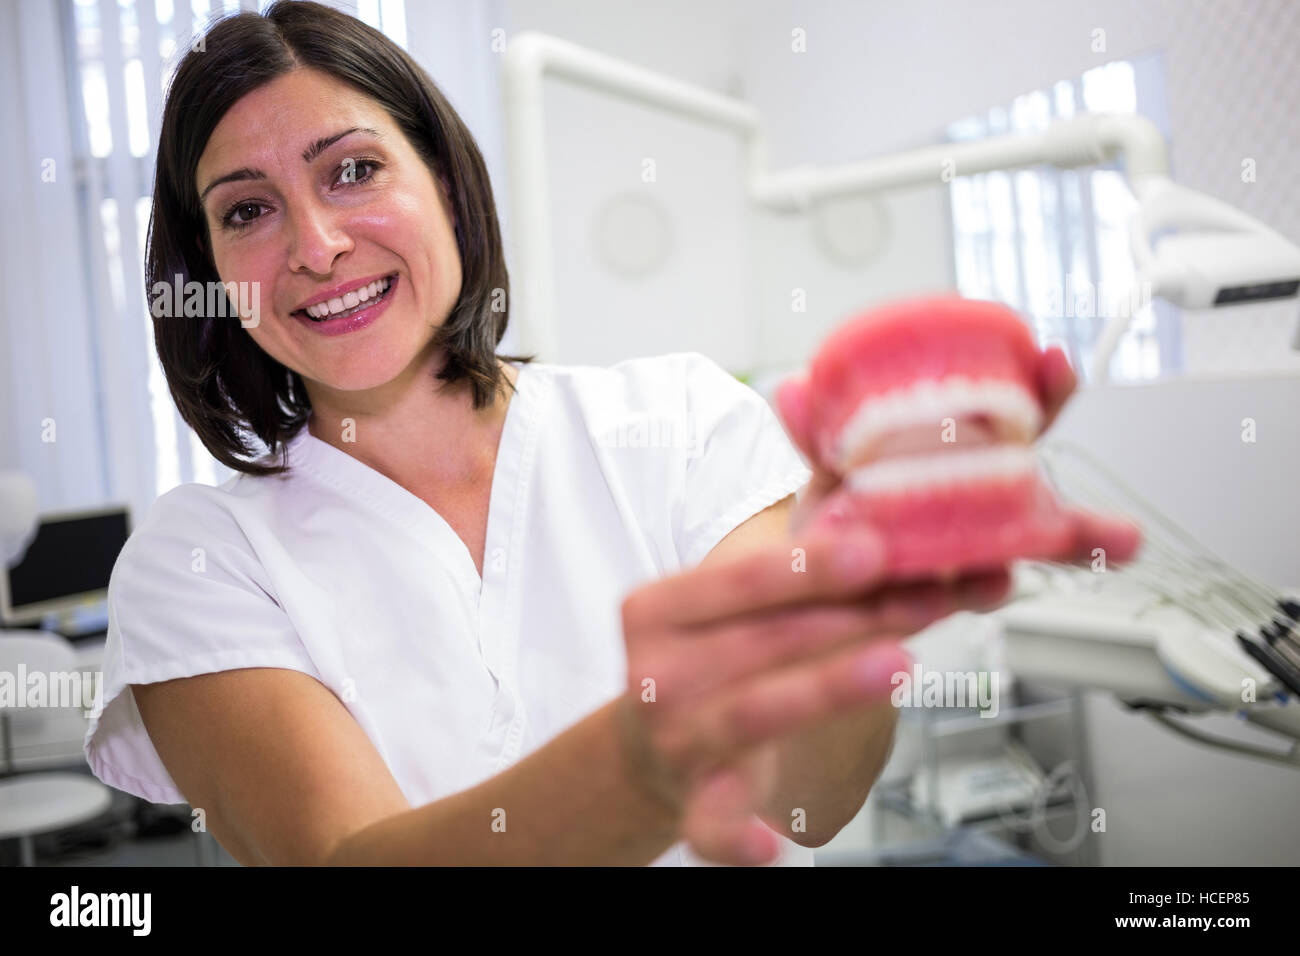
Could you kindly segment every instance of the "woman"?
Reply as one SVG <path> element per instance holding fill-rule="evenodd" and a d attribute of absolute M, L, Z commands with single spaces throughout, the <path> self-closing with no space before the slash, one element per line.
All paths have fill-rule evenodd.
<path fill-rule="evenodd" d="M 99 779 L 154 802 L 189 803 L 231 855 L 244 864 L 804 862 L 856 813 L 885 760 L 895 727 L 889 676 L 908 663 L 893 639 L 960 607 L 986 607 L 1006 593 L 1005 574 L 971 582 L 985 592 L 882 590 L 871 538 L 831 542 L 793 537 L 834 483 L 808 471 L 763 400 L 698 353 L 681 353 L 601 368 L 563 368 L 494 353 L 508 322 L 508 282 L 489 180 L 472 136 L 424 72 L 382 34 L 327 6 L 293 2 L 219 21 L 178 67 L 161 122 L 147 282 L 235 283 L 258 308 L 235 317 L 155 314 L 156 344 L 175 402 L 213 456 L 242 473 L 219 488 L 185 484 L 158 499 L 121 554 L 112 580 L 102 713 L 87 732 L 86 755 Z M 628 425 L 690 425 L 669 442 L 624 440 Z M 1073 386 L 1067 366 L 1052 365 L 1048 389 L 1057 408 Z M 805 548 L 807 573 L 791 574 L 791 546 Z M 250 434 L 272 451 L 257 459 Z M 857 560 L 835 565 L 837 547 Z"/>

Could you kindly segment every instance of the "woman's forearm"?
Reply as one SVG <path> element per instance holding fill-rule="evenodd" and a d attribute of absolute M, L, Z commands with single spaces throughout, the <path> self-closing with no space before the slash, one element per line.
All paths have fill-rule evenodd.
<path fill-rule="evenodd" d="M 620 743 L 616 700 L 596 711 L 509 768 L 474 787 L 375 823 L 344 841 L 328 862 L 343 865 L 642 865 L 652 862 L 679 839 L 675 816 L 642 786 Z"/>

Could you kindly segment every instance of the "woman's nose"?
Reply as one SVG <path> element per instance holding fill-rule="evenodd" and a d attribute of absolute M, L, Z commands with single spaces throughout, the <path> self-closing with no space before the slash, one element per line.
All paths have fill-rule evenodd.
<path fill-rule="evenodd" d="M 339 210 L 332 210 L 318 202 L 299 206 L 289 214 L 290 231 L 289 266 L 292 271 L 306 270 L 319 275 L 326 275 L 333 271 L 334 264 L 338 256 L 352 249 L 353 243 L 345 226 L 345 214 Z"/>

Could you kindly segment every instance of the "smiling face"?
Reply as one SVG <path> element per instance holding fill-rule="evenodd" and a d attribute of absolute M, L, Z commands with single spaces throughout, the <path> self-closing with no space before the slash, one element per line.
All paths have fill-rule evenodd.
<path fill-rule="evenodd" d="M 196 174 L 214 262 L 221 282 L 258 283 L 260 318 L 247 332 L 266 353 L 302 376 L 314 407 L 338 393 L 375 389 L 412 375 L 429 360 L 432 337 L 457 304 L 463 275 L 454 232 L 455 219 L 444 182 L 435 177 L 385 110 L 366 95 L 320 71 L 300 68 L 246 94 L 221 118 L 201 155 Z M 324 296 L 390 275 L 397 279 L 375 320 L 346 334 L 329 334 L 296 312 Z M 229 173 L 257 174 L 222 182 Z"/>

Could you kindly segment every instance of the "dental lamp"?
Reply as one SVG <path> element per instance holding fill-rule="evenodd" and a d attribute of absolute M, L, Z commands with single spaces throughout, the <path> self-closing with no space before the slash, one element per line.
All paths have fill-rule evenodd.
<path fill-rule="evenodd" d="M 801 166 L 777 172 L 767 169 L 767 148 L 759 114 L 753 106 L 545 34 L 527 30 L 511 38 L 503 58 L 507 167 L 518 292 L 520 349 L 558 359 L 542 86 L 547 75 L 625 100 L 736 131 L 745 141 L 744 184 L 749 198 L 762 208 L 783 213 L 806 213 L 824 199 L 948 182 L 951 177 L 1048 164 L 1066 169 L 1101 164 L 1123 155 L 1129 184 L 1140 204 L 1130 230 L 1138 283 L 1173 304 L 1192 309 L 1296 297 L 1300 287 L 1300 246 L 1222 202 L 1170 182 L 1164 139 L 1151 121 L 1133 114 L 1086 113 L 1054 123 L 1044 130 L 929 147 L 832 167 Z M 1092 369 L 1094 383 L 1105 383 L 1110 359 L 1131 318 L 1131 312 L 1111 319 L 1103 331 Z M 1151 240 L 1156 232 L 1180 228 L 1179 233 Z"/>
<path fill-rule="evenodd" d="M 1130 184 L 1140 204 L 1130 224 L 1130 242 L 1140 286 L 1149 283 L 1151 294 L 1185 309 L 1201 309 L 1296 297 L 1300 287 L 1300 248 L 1277 232 L 1223 202 L 1177 185 L 1161 174 L 1134 177 L 1130 171 Z M 1109 319 L 1100 336 L 1091 371 L 1095 383 L 1105 383 L 1114 350 L 1127 327 L 1130 316 L 1121 313 Z M 1168 230 L 1181 230 L 1158 238 L 1153 246 L 1150 237 Z"/>

